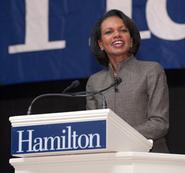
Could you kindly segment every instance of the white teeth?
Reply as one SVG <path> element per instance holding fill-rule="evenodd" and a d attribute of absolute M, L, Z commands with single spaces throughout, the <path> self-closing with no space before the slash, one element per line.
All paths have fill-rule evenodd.
<path fill-rule="evenodd" d="M 113 42 L 116 44 L 123 43 L 122 41 L 115 41 L 117 42 Z"/>
<path fill-rule="evenodd" d="M 123 41 L 121 40 L 116 40 L 118 41 L 114 41 L 113 44 L 113 45 L 118 44 L 123 44 Z"/>

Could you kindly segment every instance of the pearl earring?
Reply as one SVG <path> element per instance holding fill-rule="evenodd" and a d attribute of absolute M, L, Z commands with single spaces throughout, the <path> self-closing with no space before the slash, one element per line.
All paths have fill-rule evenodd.
<path fill-rule="evenodd" d="M 130 46 L 131 49 L 133 46 L 133 41 L 131 41 Z"/>

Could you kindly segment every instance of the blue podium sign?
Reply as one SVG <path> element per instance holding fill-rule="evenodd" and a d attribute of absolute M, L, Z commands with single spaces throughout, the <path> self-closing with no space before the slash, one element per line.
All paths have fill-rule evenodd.
<path fill-rule="evenodd" d="M 48 152 L 60 152 L 80 150 L 106 149 L 106 120 L 100 120 L 98 121 L 75 122 L 69 123 L 52 124 L 42 125 L 25 126 L 17 127 L 12 127 L 12 142 L 11 151 L 12 155 L 17 155 L 28 154 Z"/>

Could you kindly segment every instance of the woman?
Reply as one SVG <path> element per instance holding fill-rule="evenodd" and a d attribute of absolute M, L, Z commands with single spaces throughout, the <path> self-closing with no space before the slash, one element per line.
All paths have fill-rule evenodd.
<path fill-rule="evenodd" d="M 137 60 L 135 56 L 138 50 L 140 43 L 140 35 L 137 28 L 131 19 L 122 12 L 118 10 L 110 10 L 97 22 L 91 36 L 90 46 L 98 61 L 101 65 L 105 66 L 105 69 L 91 76 L 88 81 L 86 86 L 87 92 L 98 91 L 111 85 L 116 78 L 121 78 L 122 82 L 116 88 L 112 88 L 104 92 L 103 94 L 107 103 L 107 107 L 113 110 L 118 115 L 132 126 L 148 139 L 153 139 L 154 143 L 152 152 L 169 152 L 164 137 L 167 133 L 169 126 L 169 107 L 168 88 L 165 73 L 161 66 L 157 63 Z M 96 95 L 87 98 L 87 109 L 102 109 L 102 95 Z"/>

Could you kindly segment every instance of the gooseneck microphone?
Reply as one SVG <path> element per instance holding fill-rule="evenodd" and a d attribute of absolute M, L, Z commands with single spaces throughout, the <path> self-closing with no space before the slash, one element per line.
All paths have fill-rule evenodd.
<path fill-rule="evenodd" d="M 66 92 L 79 86 L 80 84 L 79 80 L 76 80 L 72 82 L 69 86 L 64 89 L 62 93 L 66 93 Z"/>
<path fill-rule="evenodd" d="M 72 82 L 69 86 L 64 89 L 62 93 L 50 93 L 42 94 L 34 98 L 31 103 L 29 107 L 28 108 L 27 115 L 30 115 L 32 112 L 32 107 L 35 102 L 40 99 L 44 97 L 50 97 L 57 96 L 61 96 L 65 97 L 64 96 L 68 97 L 72 97 L 67 94 L 65 94 L 66 92 L 79 86 L 80 84 L 81 83 L 77 80 L 76 80 Z"/>
<path fill-rule="evenodd" d="M 91 96 L 96 95 L 102 93 L 107 90 L 111 88 L 119 85 L 122 81 L 123 80 L 119 77 L 118 77 L 116 78 L 115 78 L 114 82 L 112 84 L 105 88 L 97 91 L 86 92 L 86 91 L 71 93 L 69 93 L 70 95 L 75 96 L 81 97 L 86 96 Z"/>
<path fill-rule="evenodd" d="M 119 77 L 117 77 L 113 80 L 115 81 L 109 86 L 101 90 L 95 91 L 91 91 L 89 92 L 85 91 L 73 93 L 68 93 L 72 96 L 77 97 L 86 97 L 93 96 L 99 94 L 102 96 L 102 107 L 103 109 L 107 108 L 107 104 L 105 96 L 103 93 L 105 91 L 106 91 L 111 88 L 114 87 L 116 93 L 117 91 L 118 93 L 118 86 L 122 81 L 123 80 Z"/>
<path fill-rule="evenodd" d="M 67 91 L 68 91 L 79 86 L 80 82 L 77 80 L 72 82 L 68 87 L 64 89 L 62 93 L 50 93 L 42 94 L 34 98 L 31 103 L 29 107 L 28 108 L 27 115 L 30 115 L 32 112 L 32 107 L 35 102 L 40 99 L 44 97 L 56 96 L 65 97 L 86 97 L 93 96 L 99 94 L 102 96 L 102 108 L 107 108 L 107 105 L 105 97 L 103 93 L 103 92 L 108 90 L 109 89 L 113 87 L 118 87 L 118 86 L 122 81 L 122 79 L 118 77 L 117 77 L 112 84 L 105 88 L 97 91 L 83 91 L 79 92 L 67 93 Z"/>

